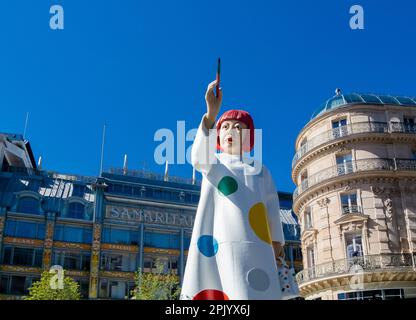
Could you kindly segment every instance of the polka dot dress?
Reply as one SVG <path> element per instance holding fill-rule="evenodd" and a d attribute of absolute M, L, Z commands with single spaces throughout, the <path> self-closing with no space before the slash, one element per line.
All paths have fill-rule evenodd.
<path fill-rule="evenodd" d="M 273 250 L 272 241 L 284 242 L 279 212 L 277 193 L 272 179 L 268 170 L 264 166 L 259 169 L 249 163 L 241 162 L 239 157 L 226 154 L 217 154 L 217 163 L 209 166 L 202 167 L 195 158 L 202 154 L 197 150 L 207 142 L 200 128 L 195 139 L 192 153 L 194 166 L 202 172 L 203 176 L 200 200 L 197 211 L 181 291 L 181 299 L 208 300 L 224 300 L 281 299 L 282 290 Z"/>

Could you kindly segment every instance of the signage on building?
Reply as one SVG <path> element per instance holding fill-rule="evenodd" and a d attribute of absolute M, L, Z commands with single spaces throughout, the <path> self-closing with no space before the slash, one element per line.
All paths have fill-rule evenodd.
<path fill-rule="evenodd" d="M 194 219 L 193 215 L 187 214 L 177 213 L 170 211 L 160 211 L 147 209 L 116 206 L 106 206 L 106 218 L 126 221 L 135 222 L 139 222 L 172 225 L 188 227 L 193 227 Z"/>

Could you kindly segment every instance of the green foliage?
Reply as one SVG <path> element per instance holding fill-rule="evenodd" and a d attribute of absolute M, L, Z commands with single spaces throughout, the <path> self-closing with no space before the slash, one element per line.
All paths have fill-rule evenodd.
<path fill-rule="evenodd" d="M 73 280 L 72 278 L 64 276 L 63 285 L 63 289 L 56 288 L 55 290 L 51 285 L 51 279 L 55 274 L 48 271 L 44 271 L 41 276 L 41 280 L 34 282 L 29 290 L 29 295 L 24 298 L 26 300 L 80 300 L 81 296 L 78 283 Z"/>
<path fill-rule="evenodd" d="M 164 272 L 164 264 L 161 260 L 157 260 L 155 264 L 156 268 L 156 272 L 150 273 L 145 273 L 139 268 L 135 275 L 135 280 L 136 286 L 132 293 L 133 294 L 132 299 L 141 300 L 177 300 L 180 294 L 179 277 L 175 275 Z"/>

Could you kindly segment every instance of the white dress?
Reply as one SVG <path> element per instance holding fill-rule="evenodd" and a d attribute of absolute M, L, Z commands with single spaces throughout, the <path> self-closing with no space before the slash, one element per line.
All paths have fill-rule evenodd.
<path fill-rule="evenodd" d="M 220 300 L 224 299 L 237 300 L 279 300 L 283 298 L 273 249 L 271 241 L 277 241 L 284 245 L 284 236 L 280 218 L 278 197 L 275 186 L 269 171 L 265 166 L 261 166 L 258 174 L 253 174 L 255 165 L 240 161 L 240 157 L 223 153 L 215 153 L 216 131 L 212 132 L 215 139 L 209 139 L 210 135 L 204 125 L 202 120 L 196 135 L 192 150 L 192 164 L 203 176 L 200 199 L 195 219 L 181 291 L 180 299 Z M 218 164 L 211 164 L 214 156 Z"/>

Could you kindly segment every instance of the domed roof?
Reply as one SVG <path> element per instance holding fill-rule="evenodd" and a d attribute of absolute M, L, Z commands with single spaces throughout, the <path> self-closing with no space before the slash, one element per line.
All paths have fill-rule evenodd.
<path fill-rule="evenodd" d="M 411 106 L 416 106 L 416 97 L 393 96 L 389 95 L 362 94 L 355 93 L 349 94 L 339 94 L 329 99 L 316 111 L 312 115 L 311 120 L 320 115 L 328 111 L 352 104 L 384 105 Z"/>

